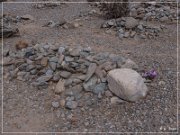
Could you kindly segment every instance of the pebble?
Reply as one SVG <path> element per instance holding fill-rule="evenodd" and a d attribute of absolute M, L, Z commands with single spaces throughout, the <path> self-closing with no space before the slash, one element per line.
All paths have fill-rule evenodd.
<path fill-rule="evenodd" d="M 73 109 L 77 108 L 78 104 L 76 101 L 72 101 L 70 100 L 66 102 L 65 107 L 69 109 Z"/>
<path fill-rule="evenodd" d="M 59 102 L 55 101 L 54 102 L 53 100 L 52 105 L 54 108 L 58 108 L 60 106 Z"/>

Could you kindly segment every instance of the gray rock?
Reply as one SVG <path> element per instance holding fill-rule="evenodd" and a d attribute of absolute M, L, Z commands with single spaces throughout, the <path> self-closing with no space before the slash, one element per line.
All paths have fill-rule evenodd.
<path fill-rule="evenodd" d="M 34 65 L 28 65 L 26 68 L 27 73 L 28 72 L 36 68 L 36 66 Z"/>
<path fill-rule="evenodd" d="M 114 19 L 110 19 L 112 20 L 108 20 L 107 23 L 110 27 L 112 26 L 116 26 L 116 20 Z"/>
<path fill-rule="evenodd" d="M 37 74 L 37 69 L 34 69 L 30 71 L 30 74 L 33 75 Z"/>
<path fill-rule="evenodd" d="M 60 79 L 60 72 L 56 72 L 53 77 L 53 81 L 59 81 Z"/>
<path fill-rule="evenodd" d="M 111 70 L 108 74 L 107 80 L 108 82 L 109 89 L 115 94 L 119 97 L 125 100 L 130 101 L 136 101 L 141 98 L 144 98 L 146 95 L 148 90 L 146 85 L 144 84 L 144 80 L 136 71 L 129 69 L 123 68 L 121 69 L 117 69 Z"/>
<path fill-rule="evenodd" d="M 127 32 L 124 33 L 124 37 L 127 38 L 128 38 L 130 34 L 128 30 Z"/>
<path fill-rule="evenodd" d="M 52 76 L 54 72 L 53 70 L 49 69 L 46 71 L 46 75 L 51 75 Z"/>
<path fill-rule="evenodd" d="M 60 74 L 60 76 L 66 79 L 70 77 L 71 75 L 71 73 L 67 71 L 61 71 Z"/>
<path fill-rule="evenodd" d="M 64 86 L 66 87 L 70 86 L 73 82 L 73 80 L 72 79 L 69 79 L 65 80 Z"/>
<path fill-rule="evenodd" d="M 101 83 L 97 84 L 94 88 L 93 91 L 95 94 L 104 93 L 104 92 L 107 88 L 107 83 Z"/>
<path fill-rule="evenodd" d="M 46 82 L 34 82 L 32 83 L 31 84 L 31 85 L 38 88 L 39 89 L 43 89 L 44 87 L 44 89 L 48 87 L 48 83 Z"/>
<path fill-rule="evenodd" d="M 65 52 L 65 48 L 63 47 L 59 47 L 58 52 L 60 55 L 64 53 Z"/>
<path fill-rule="evenodd" d="M 136 27 L 141 31 L 143 31 L 143 26 L 141 24 Z"/>
<path fill-rule="evenodd" d="M 70 50 L 70 55 L 76 57 L 76 56 L 80 56 L 81 49 L 77 48 Z"/>
<path fill-rule="evenodd" d="M 126 32 L 121 28 L 118 30 L 120 34 L 124 34 Z"/>
<path fill-rule="evenodd" d="M 170 19 L 166 16 L 162 17 L 160 19 L 161 22 L 165 22 L 169 20 Z"/>
<path fill-rule="evenodd" d="M 59 102 L 55 101 L 52 102 L 52 107 L 57 108 L 60 106 Z"/>
<path fill-rule="evenodd" d="M 69 109 L 73 109 L 77 108 L 78 104 L 76 101 L 72 101 L 70 100 L 66 102 L 65 107 Z"/>
<path fill-rule="evenodd" d="M 136 32 L 134 31 L 132 31 L 130 35 L 131 39 L 132 38 L 135 36 Z"/>
<path fill-rule="evenodd" d="M 92 76 L 94 74 L 97 67 L 98 66 L 94 63 L 91 63 L 88 68 L 88 69 L 85 81 L 88 81 Z"/>
<path fill-rule="evenodd" d="M 88 80 L 88 81 L 83 83 L 83 87 L 85 91 L 92 91 L 94 88 L 97 82 L 97 78 L 98 77 L 94 76 L 92 77 Z"/>
<path fill-rule="evenodd" d="M 56 57 L 52 57 L 48 60 L 51 62 L 59 63 L 58 62 L 58 58 Z"/>
<path fill-rule="evenodd" d="M 125 26 L 128 30 L 129 29 L 136 27 L 138 24 L 139 23 L 138 20 L 137 20 L 132 17 L 126 17 L 126 21 Z"/>
<path fill-rule="evenodd" d="M 69 66 L 75 68 L 79 66 L 80 65 L 76 62 L 71 62 L 70 61 Z"/>
<path fill-rule="evenodd" d="M 42 76 L 36 79 L 38 80 L 35 81 L 40 82 L 46 82 L 50 80 L 53 76 L 51 75 L 44 75 L 46 76 Z"/>
<path fill-rule="evenodd" d="M 57 66 L 57 63 L 53 62 L 49 62 L 49 65 L 52 70 L 55 71 Z"/>
<path fill-rule="evenodd" d="M 72 57 L 66 56 L 65 59 L 66 62 L 70 62 L 74 61 L 74 58 Z"/>

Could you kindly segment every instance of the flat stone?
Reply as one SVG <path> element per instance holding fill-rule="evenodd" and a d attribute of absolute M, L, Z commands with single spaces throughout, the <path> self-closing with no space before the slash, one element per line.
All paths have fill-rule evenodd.
<path fill-rule="evenodd" d="M 137 72 L 131 69 L 121 68 L 123 69 L 117 69 L 111 70 L 108 74 L 107 80 L 108 82 L 109 89 L 117 96 L 125 100 L 134 102 L 135 101 L 139 100 L 140 98 L 144 98 L 146 95 L 148 90 L 146 84 L 145 86 L 144 80 Z"/>
<path fill-rule="evenodd" d="M 129 29 L 136 27 L 138 24 L 139 23 L 138 20 L 137 20 L 132 17 L 126 17 L 126 20 L 125 27 Z"/>
<path fill-rule="evenodd" d="M 91 63 L 88 68 L 88 69 L 85 81 L 88 81 L 92 76 L 94 74 L 97 67 L 98 66 L 94 63 Z"/>
<path fill-rule="evenodd" d="M 51 75 L 47 75 L 39 77 L 36 81 L 39 82 L 46 82 L 50 80 L 53 76 Z"/>
<path fill-rule="evenodd" d="M 71 72 L 65 71 L 61 71 L 60 74 L 60 76 L 66 79 L 70 77 L 71 76 Z"/>
<path fill-rule="evenodd" d="M 55 88 L 55 93 L 58 94 L 62 93 L 65 89 L 64 86 L 64 81 L 60 80 L 59 80 Z"/>
<path fill-rule="evenodd" d="M 161 22 L 165 22 L 169 20 L 170 19 L 166 16 L 162 17 L 160 19 Z"/>
<path fill-rule="evenodd" d="M 66 62 L 70 62 L 74 61 L 74 58 L 72 57 L 66 56 L 65 59 Z"/>
<path fill-rule="evenodd" d="M 56 57 L 52 57 L 48 60 L 51 62 L 59 63 L 58 62 L 58 58 Z"/>
<path fill-rule="evenodd" d="M 70 55 L 74 57 L 79 56 L 80 56 L 81 49 L 77 48 L 74 48 L 76 49 L 72 49 L 70 52 Z"/>

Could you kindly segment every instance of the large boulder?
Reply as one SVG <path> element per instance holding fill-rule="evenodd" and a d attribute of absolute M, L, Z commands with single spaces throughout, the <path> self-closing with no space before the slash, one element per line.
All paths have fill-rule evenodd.
<path fill-rule="evenodd" d="M 146 96 L 148 90 L 147 87 L 144 82 L 143 78 L 135 71 L 131 69 L 125 68 L 121 68 L 123 69 L 115 69 L 110 71 L 107 76 L 108 85 L 110 90 L 111 91 L 117 96 L 125 100 L 134 102 L 135 101 L 142 98 Z"/>

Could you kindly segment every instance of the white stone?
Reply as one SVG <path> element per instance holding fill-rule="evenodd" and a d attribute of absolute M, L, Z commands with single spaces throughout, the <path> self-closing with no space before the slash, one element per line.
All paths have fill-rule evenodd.
<path fill-rule="evenodd" d="M 108 74 L 107 78 L 108 84 L 110 91 L 111 91 L 117 96 L 125 100 L 135 102 L 133 101 L 137 101 L 139 99 L 143 98 L 147 95 L 147 91 L 148 91 L 147 87 L 144 82 L 144 79 L 135 71 L 131 69 L 123 68 L 121 69 L 117 69 L 111 70 Z"/>

